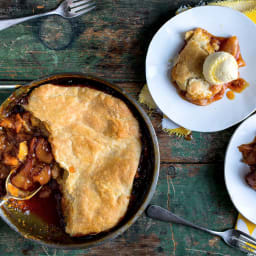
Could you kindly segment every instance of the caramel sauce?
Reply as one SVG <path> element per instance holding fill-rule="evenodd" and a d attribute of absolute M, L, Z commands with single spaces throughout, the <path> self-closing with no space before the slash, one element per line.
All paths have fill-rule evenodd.
<path fill-rule="evenodd" d="M 233 81 L 228 84 L 228 88 L 237 93 L 241 93 L 244 89 L 248 87 L 249 85 L 244 79 L 240 78 L 237 78 L 239 79 Z"/>
<path fill-rule="evenodd" d="M 73 166 L 72 165 L 69 169 L 70 174 L 71 173 L 75 173 L 75 170 Z"/>
<path fill-rule="evenodd" d="M 231 100 L 233 100 L 235 97 L 235 95 L 233 91 L 228 91 L 226 94 L 227 98 Z"/>
<path fill-rule="evenodd" d="M 9 200 L 8 207 L 21 211 L 25 214 L 28 215 L 32 214 L 37 216 L 43 220 L 44 222 L 58 226 L 62 226 L 63 219 L 61 211 L 60 201 L 61 199 L 61 195 L 59 191 L 55 190 L 56 191 L 53 191 L 49 197 L 45 198 L 41 198 L 37 195 L 28 200 L 20 201 L 22 200 L 15 200 L 13 199 Z"/>
<path fill-rule="evenodd" d="M 236 80 L 232 81 L 225 86 L 231 90 L 227 92 L 226 95 L 228 99 L 232 100 L 236 97 L 235 96 L 234 92 L 239 93 L 241 93 L 244 89 L 248 87 L 249 85 L 244 79 L 240 78 L 239 78 Z"/>
<path fill-rule="evenodd" d="M 185 135 L 185 140 L 191 141 L 193 138 L 192 133 L 188 134 L 186 137 Z"/>

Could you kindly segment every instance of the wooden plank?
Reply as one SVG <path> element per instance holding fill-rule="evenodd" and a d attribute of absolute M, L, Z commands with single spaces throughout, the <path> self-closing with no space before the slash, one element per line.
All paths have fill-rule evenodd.
<path fill-rule="evenodd" d="M 233 132 L 236 127 L 231 128 L 220 132 L 214 133 L 203 133 L 193 132 L 193 139 L 190 141 L 188 141 L 183 138 L 179 138 L 175 135 L 169 136 L 164 132 L 162 131 L 161 126 L 162 115 L 155 111 L 153 113 L 147 109 L 147 107 L 143 106 L 144 110 L 148 113 L 156 131 L 159 142 L 160 147 L 161 159 L 162 162 L 189 163 L 206 163 L 223 162 L 227 145 Z M 138 95 L 144 83 L 116 83 L 121 87 L 133 97 L 138 100 Z M 0 92 L 0 103 L 12 92 L 7 90 L 4 94 Z M 22 81 L 16 81 L 12 84 L 24 84 L 28 82 Z M 3 83 L 8 84 L 13 83 L 10 81 L 0 82 Z"/>
<path fill-rule="evenodd" d="M 222 255 L 229 256 L 244 255 L 237 251 L 227 246 L 220 240 L 206 233 L 179 225 L 163 223 L 150 219 L 143 214 L 130 229 L 121 236 L 114 240 L 97 247 L 88 250 L 68 251 L 50 249 L 28 241 L 22 238 L 13 231 L 11 231 L 7 225 L 0 221 L 0 250 L 4 256 L 23 255 L 34 255 L 61 256 L 104 255 L 108 256 L 117 255 L 148 255 L 152 256 L 157 255 L 187 256 L 192 255 Z M 154 203 L 171 210 L 176 214 L 185 218 L 195 223 L 217 230 L 223 230 L 233 227 L 236 219 L 236 212 L 230 201 L 224 184 L 223 175 L 223 170 L 219 164 L 189 164 L 185 165 L 177 164 L 162 164 L 158 185 L 152 201 Z M 9 246 L 5 246 L 8 242 Z"/>
<path fill-rule="evenodd" d="M 94 74 L 109 79 L 117 81 L 145 81 L 145 57 L 149 43 L 154 34 L 160 27 L 165 22 L 174 15 L 174 11 L 184 2 L 195 3 L 199 1 L 183 1 L 179 0 L 175 1 L 154 0 L 142 1 L 133 0 L 127 1 L 117 1 L 107 0 L 103 2 L 97 1 L 98 9 L 93 12 L 69 21 L 56 16 L 27 22 L 10 28 L 1 32 L 0 35 L 1 46 L 0 51 L 0 79 L 35 79 L 39 77 L 58 72 L 77 71 Z M 1 2 L 2 17 L 11 16 L 20 16 L 44 11 L 36 7 L 43 6 L 45 10 L 50 9 L 57 5 L 58 1 L 50 0 L 52 1 L 24 1 L 23 5 L 16 0 Z M 63 48 L 57 51 L 49 49 L 47 45 L 57 49 Z M 65 41 L 66 46 L 63 46 L 63 41 Z"/>

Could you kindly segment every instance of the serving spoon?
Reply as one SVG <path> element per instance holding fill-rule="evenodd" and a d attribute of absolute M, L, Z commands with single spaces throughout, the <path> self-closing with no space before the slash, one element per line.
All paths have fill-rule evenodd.
<path fill-rule="evenodd" d="M 12 184 L 10 180 L 10 178 L 15 171 L 17 169 L 15 169 L 11 171 L 7 177 L 5 182 L 6 194 L 2 199 L 1 197 L 0 206 L 0 207 L 6 202 L 10 199 L 21 200 L 28 200 L 30 199 L 36 194 L 40 191 L 43 186 L 42 185 L 32 191 L 23 191 L 19 189 Z"/>
<path fill-rule="evenodd" d="M 256 240 L 252 237 L 241 231 L 233 229 L 231 229 L 221 232 L 214 231 L 197 225 L 190 222 L 157 205 L 151 205 L 147 208 L 146 212 L 147 216 L 153 219 L 154 219 L 166 222 L 170 222 L 187 226 L 203 231 L 204 231 L 213 235 L 221 237 L 225 242 L 227 244 L 232 247 L 237 248 L 244 252 L 248 253 L 248 255 L 256 255 Z"/>

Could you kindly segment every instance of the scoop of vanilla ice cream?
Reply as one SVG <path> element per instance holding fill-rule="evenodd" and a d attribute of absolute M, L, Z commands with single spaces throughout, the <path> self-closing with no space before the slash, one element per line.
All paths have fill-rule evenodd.
<path fill-rule="evenodd" d="M 230 53 L 224 52 L 216 52 L 207 56 L 207 57 L 204 62 L 203 67 L 203 74 L 205 78 L 210 84 L 214 84 L 217 85 L 230 82 L 238 78 L 238 65 L 236 60 Z"/>

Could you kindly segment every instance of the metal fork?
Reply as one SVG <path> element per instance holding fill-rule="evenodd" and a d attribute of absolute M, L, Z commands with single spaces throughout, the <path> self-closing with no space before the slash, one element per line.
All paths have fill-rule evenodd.
<path fill-rule="evenodd" d="M 24 22 L 28 20 L 37 18 L 50 15 L 58 15 L 68 19 L 76 17 L 84 14 L 87 13 L 92 10 L 96 7 L 96 4 L 94 0 L 64 0 L 56 9 L 51 11 L 39 14 L 19 18 L 9 19 L 0 19 L 0 30 L 3 30 L 14 25 Z"/>
<path fill-rule="evenodd" d="M 214 231 L 197 225 L 185 220 L 169 211 L 159 206 L 155 205 L 151 205 L 147 208 L 146 212 L 147 216 L 154 219 L 166 222 L 170 222 L 184 225 L 207 232 L 213 235 L 221 237 L 229 246 L 237 248 L 244 252 L 248 253 L 248 255 L 256 255 L 256 239 L 255 239 L 241 231 L 237 230 L 231 229 L 221 232 Z"/>

